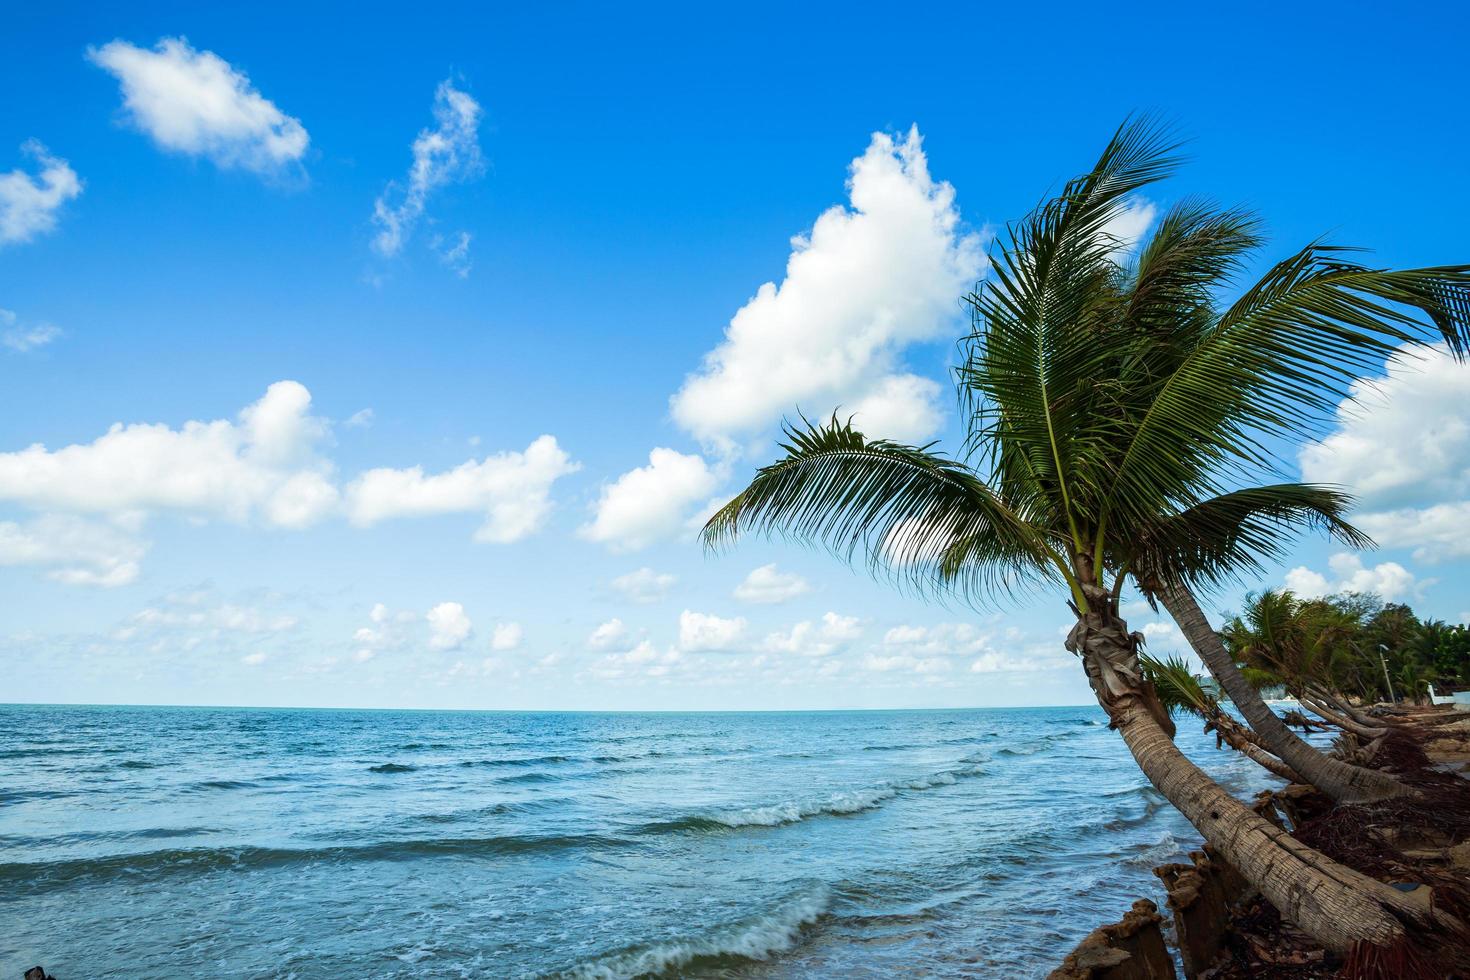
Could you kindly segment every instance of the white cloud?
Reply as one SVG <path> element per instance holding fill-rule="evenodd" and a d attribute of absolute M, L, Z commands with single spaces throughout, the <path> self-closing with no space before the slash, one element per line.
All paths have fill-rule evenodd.
<path fill-rule="evenodd" d="M 467 278 L 472 266 L 468 256 L 472 237 L 468 232 L 461 231 L 447 241 L 441 236 L 435 236 L 431 244 L 443 264 L 452 270 L 459 278 Z"/>
<path fill-rule="evenodd" d="M 0 309 L 0 340 L 0 344 L 19 353 L 25 353 L 48 345 L 63 335 L 63 331 L 51 323 L 21 324 L 16 314 L 12 311 Z"/>
<path fill-rule="evenodd" d="M 431 608 L 425 616 L 430 631 L 429 646 L 433 649 L 442 651 L 455 650 L 462 646 L 472 633 L 472 624 L 462 605 L 456 602 L 443 602 Z"/>
<path fill-rule="evenodd" d="M 1430 562 L 1470 555 L 1470 545 L 1460 530 L 1470 513 L 1470 364 L 1458 363 L 1443 347 L 1407 353 L 1389 364 L 1384 378 L 1359 380 L 1337 410 L 1337 429 L 1322 440 L 1305 445 L 1299 457 L 1307 481 L 1340 484 L 1354 493 L 1363 512 L 1354 521 L 1383 546 L 1415 548 L 1415 559 Z"/>
<path fill-rule="evenodd" d="M 1142 631 L 1147 641 L 1167 642 L 1176 640 L 1181 636 L 1173 623 L 1156 621 L 1143 624 Z"/>
<path fill-rule="evenodd" d="M 945 656 L 970 655 L 990 649 L 991 635 L 968 623 L 944 623 L 932 626 L 901 625 L 888 630 L 883 637 L 883 645 L 892 648 L 901 649 L 910 654 L 922 656 Z"/>
<path fill-rule="evenodd" d="M 602 489 L 592 521 L 580 528 L 579 533 L 587 539 L 607 544 L 617 550 L 632 550 L 644 547 L 659 539 L 674 535 L 685 528 L 689 510 L 713 492 L 720 479 L 701 456 L 683 454 L 667 448 L 656 448 L 650 452 L 649 465 L 628 471 Z"/>
<path fill-rule="evenodd" d="M 647 604 L 663 600 L 677 580 L 675 575 L 667 573 L 660 573 L 648 567 L 643 567 L 615 578 L 610 583 L 611 587 L 633 602 Z"/>
<path fill-rule="evenodd" d="M 267 654 L 260 652 L 255 652 L 247 655 L 240 658 L 240 662 L 249 666 L 257 666 L 264 663 L 268 658 Z"/>
<path fill-rule="evenodd" d="M 827 656 L 860 637 L 862 632 L 858 618 L 842 616 L 830 611 L 823 616 L 820 625 L 809 621 L 798 622 L 789 631 L 772 633 L 767 636 L 764 646 L 770 652 L 787 653 L 811 657 Z"/>
<path fill-rule="evenodd" d="M 141 646 L 155 653 L 173 651 L 212 650 L 220 645 L 278 635 L 295 629 L 300 621 L 292 615 L 264 610 L 256 606 L 217 601 L 206 589 L 194 592 L 167 595 L 134 614 L 113 632 L 111 637 L 114 641 Z"/>
<path fill-rule="evenodd" d="M 373 409 L 369 407 L 359 410 L 345 420 L 344 425 L 351 428 L 365 428 L 371 426 L 374 420 L 375 414 Z"/>
<path fill-rule="evenodd" d="M 669 649 L 660 654 L 651 642 L 645 640 L 622 652 L 608 653 L 588 668 L 587 673 L 596 678 L 606 680 L 641 677 L 663 677 L 682 660 L 682 653 L 676 649 Z"/>
<path fill-rule="evenodd" d="M 909 654 L 882 655 L 870 653 L 864 657 L 862 666 L 868 670 L 878 672 L 909 671 L 920 674 L 935 674 L 947 672 L 953 669 L 953 662 L 943 657 L 919 657 Z"/>
<path fill-rule="evenodd" d="M 1315 598 L 1338 592 L 1374 594 L 1386 601 L 1395 601 L 1413 596 L 1419 587 L 1414 574 L 1398 563 L 1389 561 L 1368 568 L 1357 554 L 1342 552 L 1329 557 L 1329 566 L 1332 578 L 1303 566 L 1290 569 L 1285 578 L 1285 587 L 1302 598 Z"/>
<path fill-rule="evenodd" d="M 119 515 L 164 510 L 244 522 L 254 518 L 278 527 L 305 527 L 336 507 L 337 491 L 330 481 L 331 466 L 315 454 L 326 433 L 325 423 L 309 414 L 311 396 L 305 387 L 291 380 L 273 383 L 260 400 L 240 412 L 239 421 L 187 422 L 177 430 L 162 424 L 114 424 L 106 434 L 88 444 L 75 444 L 51 451 L 39 443 L 17 452 L 0 453 L 0 498 L 41 510 Z"/>
<path fill-rule="evenodd" d="M 1056 666 L 1062 656 L 1045 654 L 1033 649 L 1017 654 L 994 647 L 994 635 L 969 623 L 942 623 L 932 626 L 902 625 L 889 629 L 883 637 L 882 651 L 869 654 L 864 665 L 868 670 L 889 671 L 906 670 L 921 674 L 935 674 L 948 671 L 959 658 L 974 658 L 968 669 L 972 673 L 985 674 L 1041 670 Z M 1007 629 L 1006 640 L 1018 644 L 1023 637 L 1019 630 Z M 1047 643 L 1045 650 L 1060 649 L 1060 643 Z"/>
<path fill-rule="evenodd" d="M 412 144 L 413 160 L 403 186 L 392 182 L 375 201 L 373 219 L 380 229 L 373 242 L 374 247 L 382 256 L 393 256 L 401 250 L 425 209 L 429 195 L 440 186 L 478 176 L 484 170 L 478 140 L 478 129 L 481 107 L 470 95 L 455 88 L 451 80 L 445 80 L 437 87 L 433 108 L 435 128 L 422 130 Z M 467 253 L 469 239 L 465 234 L 462 243 Z"/>
<path fill-rule="evenodd" d="M 369 526 L 389 518 L 473 512 L 485 514 L 486 520 L 474 535 L 477 542 L 510 543 L 537 531 L 551 510 L 550 491 L 556 480 L 581 468 L 559 446 L 554 437 L 545 434 L 532 442 L 524 452 L 508 452 L 463 464 L 453 470 L 426 476 L 421 466 L 403 469 L 381 468 L 366 471 L 346 488 L 347 512 L 354 524 Z"/>
<path fill-rule="evenodd" d="M 138 578 L 140 560 L 147 548 L 135 537 L 112 525 L 84 520 L 68 515 L 44 515 L 26 524 L 7 521 L 0 522 L 0 566 L 35 566 L 47 569 L 47 577 L 65 584 L 97 586 L 107 588 L 130 584 Z"/>
<path fill-rule="evenodd" d="M 26 242 L 40 234 L 51 231 L 56 225 L 57 213 L 63 204 L 81 194 L 82 183 L 66 161 L 51 155 L 39 141 L 31 140 L 21 145 L 22 152 L 35 159 L 40 171 L 34 177 L 18 168 L 7 173 L 0 173 L 0 245 Z"/>
<path fill-rule="evenodd" d="M 522 626 L 516 622 L 505 622 L 496 624 L 492 632 L 491 649 L 495 651 L 509 651 L 519 648 L 524 638 L 524 632 Z"/>
<path fill-rule="evenodd" d="M 870 435 L 919 441 L 938 427 L 937 384 L 903 371 L 900 354 L 908 345 L 947 336 L 959 314 L 958 299 L 981 274 L 985 263 L 978 236 L 962 234 L 952 186 L 932 181 L 916 127 L 899 141 L 884 133 L 875 133 L 865 153 L 853 161 L 848 186 L 851 207 L 834 206 L 820 216 L 808 235 L 795 237 L 782 284 L 766 282 L 730 322 L 724 339 L 670 401 L 675 421 L 700 439 L 721 446 L 762 433 L 778 419 L 799 409 L 818 418 L 838 408 L 858 414 L 857 424 Z"/>
<path fill-rule="evenodd" d="M 1285 588 L 1300 597 L 1309 599 L 1322 597 L 1331 593 L 1334 589 L 1326 576 L 1305 566 L 1298 566 L 1287 572 L 1284 579 Z"/>
<path fill-rule="evenodd" d="M 370 660 L 379 652 L 400 649 L 409 643 L 406 627 L 418 619 L 415 613 L 403 610 L 395 614 L 383 603 L 376 603 L 369 612 L 370 625 L 362 627 L 355 631 L 353 638 L 355 646 L 354 659 L 359 662 Z"/>
<path fill-rule="evenodd" d="M 629 631 L 621 619 L 615 617 L 601 624 L 590 633 L 587 639 L 587 644 L 591 649 L 610 650 L 621 650 L 628 649 L 633 642 Z"/>
<path fill-rule="evenodd" d="M 746 627 L 746 620 L 742 618 L 726 618 L 684 610 L 679 618 L 679 648 L 685 652 L 724 651 L 731 649 L 741 638 Z"/>
<path fill-rule="evenodd" d="M 779 604 L 808 593 L 811 588 L 808 582 L 798 574 L 779 571 L 773 563 L 755 568 L 734 591 L 734 597 L 743 601 L 761 604 Z"/>
<path fill-rule="evenodd" d="M 1111 238 L 1120 250 L 1131 251 L 1135 249 L 1144 235 L 1152 225 L 1157 215 L 1157 206 L 1146 199 L 1133 198 L 1118 213 L 1103 226 L 1102 233 L 1106 238 Z"/>
<path fill-rule="evenodd" d="M 1470 534 L 1465 533 L 1470 524 L 1470 499 L 1420 508 L 1406 508 L 1393 511 L 1363 514 L 1355 519 L 1355 523 L 1378 542 L 1387 545 L 1414 549 L 1413 558 L 1430 564 L 1470 556 Z"/>
<path fill-rule="evenodd" d="M 184 38 L 163 38 L 149 51 L 118 39 L 88 52 L 90 59 L 119 79 L 125 107 L 132 122 L 165 150 L 208 158 L 221 168 L 242 168 L 262 174 L 276 174 L 301 160 L 309 145 L 309 135 L 298 119 L 287 115 L 255 89 L 248 77 L 212 52 L 194 50 Z"/>

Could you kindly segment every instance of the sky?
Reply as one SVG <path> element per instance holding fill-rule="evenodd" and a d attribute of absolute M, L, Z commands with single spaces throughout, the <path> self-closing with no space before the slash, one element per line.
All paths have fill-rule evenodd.
<path fill-rule="evenodd" d="M 521 709 L 891 708 L 1089 703 L 1092 695 L 1061 639 L 1070 616 L 1058 594 L 969 609 L 900 594 L 818 551 L 753 540 L 713 557 L 697 544 L 698 524 L 773 454 L 782 417 L 844 410 L 867 433 L 959 450 L 951 372 L 965 324 L 958 298 L 987 274 L 987 250 L 1006 226 L 1087 166 L 1129 113 L 1156 112 L 1190 140 L 1182 173 L 1134 202 L 1122 232 L 1141 236 L 1164 207 L 1191 194 L 1259 210 L 1272 236 L 1259 268 L 1317 238 L 1371 248 L 1381 264 L 1405 267 L 1470 261 L 1462 49 L 1470 15 L 1447 3 L 1388 18 L 1369 5 L 1128 5 L 1098 24 L 1096 6 L 928 7 L 501 5 L 331 5 L 300 2 L 220 9 L 194 4 L 34 5 L 8 12 L 0 55 L 0 701 Z M 1343 484 L 1359 495 L 1358 521 L 1381 546 L 1361 555 L 1309 539 L 1264 577 L 1205 598 L 1217 618 L 1253 587 L 1373 591 L 1445 621 L 1470 621 L 1470 369 L 1432 353 L 1365 381 L 1316 441 L 1285 448 L 1307 479 Z M 1135 601 L 1125 611 L 1156 653 L 1182 649 L 1169 620 Z"/>

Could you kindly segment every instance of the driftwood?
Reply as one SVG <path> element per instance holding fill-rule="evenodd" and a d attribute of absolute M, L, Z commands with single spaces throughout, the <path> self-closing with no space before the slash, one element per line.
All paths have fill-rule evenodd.
<path fill-rule="evenodd" d="M 1167 891 L 1169 907 L 1173 914 L 1177 942 L 1186 980 L 1195 980 L 1216 964 L 1225 950 L 1231 906 L 1252 893 L 1244 879 L 1209 848 L 1189 854 L 1192 864 L 1167 864 L 1154 869 Z"/>
<path fill-rule="evenodd" d="M 1139 899 L 1119 922 L 1093 930 L 1065 959 L 1062 965 L 1048 975 L 1047 980 L 1175 980 L 1177 974 L 1160 930 L 1161 916 L 1152 900 Z"/>

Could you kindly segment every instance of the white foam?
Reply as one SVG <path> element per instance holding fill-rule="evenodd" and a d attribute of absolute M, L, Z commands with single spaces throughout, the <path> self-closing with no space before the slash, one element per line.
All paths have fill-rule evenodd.
<path fill-rule="evenodd" d="M 573 968 L 564 975 L 572 980 L 624 980 L 649 974 L 659 974 L 685 966 L 699 958 L 719 956 L 738 956 L 753 960 L 764 960 L 773 954 L 788 951 L 796 946 L 803 928 L 817 921 L 830 905 L 830 892 L 824 885 L 795 896 L 773 910 L 718 928 L 706 935 L 671 941 L 611 955 Z"/>
<path fill-rule="evenodd" d="M 707 819 L 734 828 L 752 826 L 778 826 L 796 822 L 813 816 L 854 814 L 875 808 L 904 790 L 920 791 L 955 784 L 960 777 L 978 775 L 984 770 L 979 766 L 967 766 L 905 781 L 894 781 L 863 789 L 834 792 L 826 797 L 711 813 Z"/>

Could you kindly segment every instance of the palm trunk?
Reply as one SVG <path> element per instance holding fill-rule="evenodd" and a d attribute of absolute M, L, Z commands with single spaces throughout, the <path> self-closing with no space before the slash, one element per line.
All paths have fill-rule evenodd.
<path fill-rule="evenodd" d="M 1181 586 L 1169 585 L 1157 588 L 1154 593 L 1177 622 L 1186 638 L 1268 749 L 1311 784 L 1340 803 L 1360 803 L 1403 795 L 1409 791 L 1389 775 L 1332 759 L 1307 743 L 1291 731 L 1244 678 L 1190 592 Z"/>
<path fill-rule="evenodd" d="M 1195 827 L 1197 831 L 1287 919 L 1333 952 L 1346 953 L 1358 942 L 1387 947 L 1404 938 L 1406 921 L 1429 925 L 1434 915 L 1422 896 L 1406 894 L 1333 861 L 1296 840 L 1239 801 L 1187 759 L 1174 744 L 1152 689 L 1137 673 L 1136 640 L 1128 635 L 1126 624 L 1104 612 L 1093 611 L 1082 615 L 1067 641 L 1068 648 L 1080 654 L 1094 692 L 1147 778 Z"/>
<path fill-rule="evenodd" d="M 1299 697 L 1300 703 L 1329 722 L 1346 731 L 1370 741 L 1386 734 L 1386 729 L 1376 728 L 1360 724 L 1355 720 L 1328 707 L 1318 700 L 1304 694 Z"/>
<path fill-rule="evenodd" d="M 1258 744 L 1249 730 L 1222 711 L 1211 721 L 1229 745 L 1269 771 L 1290 783 L 1303 783 L 1303 778 L 1282 761 Z"/>

